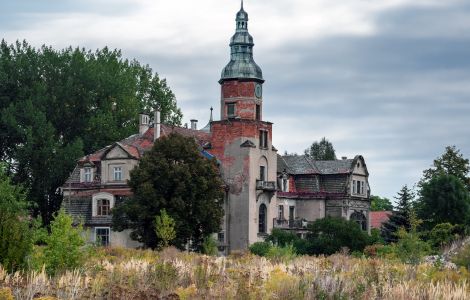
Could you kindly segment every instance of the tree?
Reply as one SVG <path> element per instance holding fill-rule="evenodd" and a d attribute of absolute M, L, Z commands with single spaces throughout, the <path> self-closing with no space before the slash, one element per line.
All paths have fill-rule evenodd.
<path fill-rule="evenodd" d="M 10 272 L 15 271 L 24 265 L 25 259 L 32 250 L 32 236 L 29 223 L 26 217 L 26 207 L 25 194 L 23 188 L 12 184 L 9 177 L 5 173 L 5 167 L 0 163 L 0 264 Z"/>
<path fill-rule="evenodd" d="M 321 141 L 317 143 L 317 141 L 313 142 L 311 146 L 305 150 L 305 155 L 314 159 L 315 160 L 336 160 L 336 156 L 334 148 L 331 142 L 329 142 L 324 136 Z"/>
<path fill-rule="evenodd" d="M 175 225 L 175 221 L 168 215 L 165 209 L 162 209 L 160 214 L 159 216 L 157 215 L 155 219 L 155 230 L 158 238 L 162 241 L 161 244 L 162 247 L 168 247 L 170 242 L 176 237 Z"/>
<path fill-rule="evenodd" d="M 388 221 L 382 225 L 381 232 L 384 239 L 387 243 L 396 242 L 398 239 L 397 233 L 400 228 L 403 228 L 407 232 L 411 227 L 410 218 L 412 211 L 412 206 L 415 195 L 411 189 L 409 189 L 407 185 L 402 187 L 396 198 L 398 202 L 396 209 L 392 213 Z"/>
<path fill-rule="evenodd" d="M 384 198 L 377 196 L 370 196 L 371 202 L 371 211 L 389 211 L 393 210 L 393 206 L 390 200 L 389 199 L 384 197 Z"/>
<path fill-rule="evenodd" d="M 176 237 L 172 244 L 182 249 L 190 240 L 193 249 L 201 250 L 203 238 L 219 230 L 223 213 L 222 207 L 223 199 L 223 184 L 215 160 L 210 160 L 202 156 L 194 139 L 176 134 L 171 134 L 157 140 L 152 149 L 143 156 L 138 166 L 132 170 L 129 185 L 132 189 L 134 196 L 116 207 L 113 211 L 113 228 L 119 231 L 130 228 L 132 232 L 131 237 L 154 249 L 162 241 L 155 233 L 153 224 L 156 216 L 164 209 L 175 221 Z"/>
<path fill-rule="evenodd" d="M 421 196 L 417 204 L 417 211 L 418 217 L 424 221 L 423 226 L 429 230 L 440 223 L 463 224 L 469 224 L 470 212 L 470 196 L 464 184 L 460 179 L 453 175 L 438 175 L 433 177 L 430 181 L 423 184 L 421 191 Z"/>
<path fill-rule="evenodd" d="M 309 254 L 323 254 L 330 255 L 340 251 L 343 247 L 347 247 L 350 251 L 362 251 L 369 242 L 369 238 L 367 232 L 363 231 L 355 221 L 348 221 L 342 218 L 338 218 L 326 217 L 327 218 L 320 219 L 308 225 L 309 234 L 306 236 L 309 243 Z"/>
<path fill-rule="evenodd" d="M 470 164 L 469 159 L 465 159 L 458 149 L 454 146 L 447 146 L 443 155 L 438 158 L 434 160 L 432 168 L 423 171 L 423 177 L 421 180 L 419 185 L 422 186 L 433 178 L 439 175 L 452 175 L 456 177 L 464 183 L 468 191 L 470 191 L 470 178 L 468 177 L 470 170 Z"/>
<path fill-rule="evenodd" d="M 411 211 L 410 218 L 410 227 L 408 231 L 403 227 L 399 228 L 397 234 L 398 240 L 396 244 L 392 244 L 392 248 L 396 255 L 405 263 L 414 264 L 414 265 L 419 264 L 424 256 L 430 253 L 431 250 L 429 244 L 421 240 L 417 228 L 421 222 L 421 220 L 417 219 L 415 213 Z"/>
<path fill-rule="evenodd" d="M 77 226 L 73 226 L 73 218 L 62 209 L 54 215 L 54 220 L 51 222 L 49 234 L 45 234 L 43 243 L 46 245 L 43 247 L 36 246 L 35 251 L 36 253 L 32 263 L 37 268 L 41 268 L 44 264 L 49 274 L 55 274 L 60 271 L 71 270 L 80 267 L 84 261 L 86 253 L 82 248 L 85 244 L 84 232 L 81 223 Z"/>
<path fill-rule="evenodd" d="M 164 79 L 160 79 L 149 66 L 142 65 L 134 60 L 123 59 L 119 50 L 100 49 L 94 52 L 78 48 L 67 48 L 59 51 L 45 45 L 38 49 L 32 47 L 25 41 L 10 45 L 3 39 L 0 45 L 0 161 L 7 162 L 7 174 L 12 175 L 14 182 L 23 184 L 28 190 L 28 200 L 34 204 L 34 215 L 41 215 L 45 223 L 49 223 L 60 206 L 63 195 L 57 192 L 75 166 L 75 160 L 85 153 L 91 153 L 113 142 L 134 134 L 138 126 L 138 113 L 142 111 L 149 113 L 158 106 L 162 113 L 162 122 L 173 124 L 180 124 L 182 115 L 176 104 L 175 97 Z"/>

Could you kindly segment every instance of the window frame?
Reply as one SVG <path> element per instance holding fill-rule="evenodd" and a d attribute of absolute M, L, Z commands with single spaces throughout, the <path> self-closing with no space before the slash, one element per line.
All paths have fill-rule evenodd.
<path fill-rule="evenodd" d="M 259 130 L 259 145 L 260 149 L 268 149 L 268 131 L 264 130 Z"/>
<path fill-rule="evenodd" d="M 83 182 L 88 183 L 92 182 L 93 176 L 93 172 L 91 167 L 84 167 L 83 170 Z"/>
<path fill-rule="evenodd" d="M 228 103 L 226 104 L 227 112 L 227 117 L 235 117 L 236 115 L 236 103 L 232 102 L 234 103 Z M 232 113 L 229 112 L 232 110 Z"/>
<path fill-rule="evenodd" d="M 100 199 L 96 199 L 96 216 L 110 216 L 111 214 L 111 201 L 108 199 L 102 198 L 98 198 Z M 107 205 L 104 205 L 106 204 L 102 202 L 105 201 L 107 202 Z M 107 214 L 103 213 L 106 209 L 106 213 Z"/>
<path fill-rule="evenodd" d="M 101 246 L 106 247 L 110 246 L 111 242 L 111 228 L 109 227 L 95 227 L 94 230 L 94 239 L 95 243 L 100 243 Z M 102 239 L 98 239 L 98 230 L 106 230 L 107 232 L 107 239 L 105 243 L 104 244 Z M 99 234 L 100 238 L 104 235 Z M 106 236 L 105 234 L 104 236 Z"/>
<path fill-rule="evenodd" d="M 118 181 L 123 181 L 123 167 L 121 166 L 113 166 L 113 181 L 120 182 Z M 117 178 L 117 174 L 119 174 L 119 178 Z M 119 171 L 116 170 L 120 169 L 119 170 Z"/>
<path fill-rule="evenodd" d="M 279 220 L 283 220 L 285 219 L 284 210 L 284 204 L 283 206 L 282 204 L 278 206 L 278 218 Z"/>

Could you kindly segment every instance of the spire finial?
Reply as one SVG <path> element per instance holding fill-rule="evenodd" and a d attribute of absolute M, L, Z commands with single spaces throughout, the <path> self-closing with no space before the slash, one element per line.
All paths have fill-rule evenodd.
<path fill-rule="evenodd" d="M 243 0 L 241 0 L 241 10 L 243 10 Z"/>

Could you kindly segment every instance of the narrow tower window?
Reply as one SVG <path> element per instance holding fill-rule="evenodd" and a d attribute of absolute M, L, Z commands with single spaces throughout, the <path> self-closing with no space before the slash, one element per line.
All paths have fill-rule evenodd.
<path fill-rule="evenodd" d="M 227 106 L 227 116 L 230 117 L 234 117 L 235 115 L 235 103 L 228 103 Z"/>
<path fill-rule="evenodd" d="M 260 116 L 261 112 L 260 105 L 256 105 L 256 120 L 260 121 L 261 117 Z"/>
<path fill-rule="evenodd" d="M 261 204 L 259 208 L 259 233 L 266 233 L 267 213 L 267 209 L 265 204 Z"/>

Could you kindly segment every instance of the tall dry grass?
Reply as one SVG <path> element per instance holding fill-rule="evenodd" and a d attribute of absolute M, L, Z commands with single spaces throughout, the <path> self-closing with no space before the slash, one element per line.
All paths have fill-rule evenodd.
<path fill-rule="evenodd" d="M 69 271 L 54 277 L 47 276 L 44 270 L 36 272 L 17 272 L 10 275 L 0 266 L 0 297 L 7 291 L 17 299 L 33 299 L 46 296 L 55 299 L 470 299 L 469 273 L 466 269 L 452 270 L 424 264 L 413 266 L 391 261 L 376 259 L 354 258 L 344 255 L 335 255 L 328 257 L 299 257 L 286 261 L 272 261 L 248 254 L 236 257 L 218 258 L 183 252 L 171 248 L 160 252 L 118 249 L 99 249 L 82 270 Z"/>

